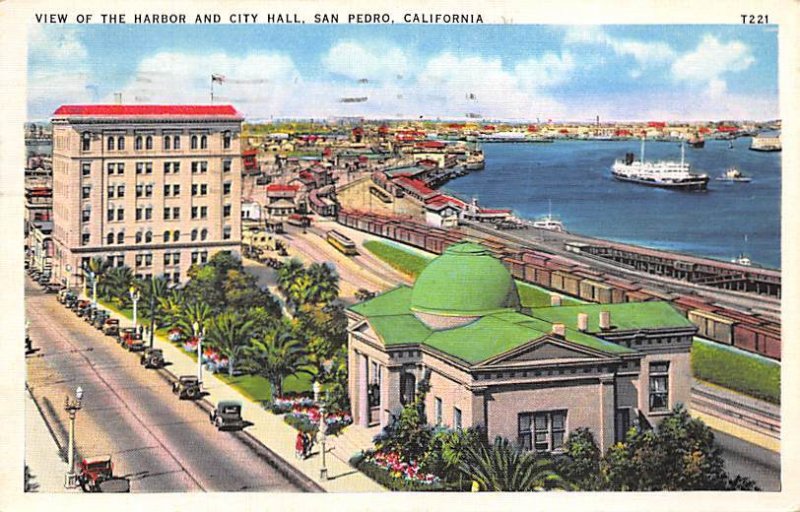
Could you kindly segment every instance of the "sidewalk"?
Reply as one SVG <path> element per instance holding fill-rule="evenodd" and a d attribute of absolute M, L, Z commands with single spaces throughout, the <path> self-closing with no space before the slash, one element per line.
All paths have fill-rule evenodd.
<path fill-rule="evenodd" d="M 305 460 L 297 459 L 295 455 L 295 443 L 297 431 L 285 423 L 282 417 L 263 409 L 260 404 L 253 402 L 233 388 L 208 372 L 203 371 L 204 390 L 209 394 L 204 398 L 214 405 L 223 400 L 236 400 L 243 403 L 242 415 L 245 420 L 254 423 L 245 430 L 279 456 L 287 464 L 295 468 L 317 483 L 327 492 L 379 492 L 387 490 L 349 465 L 348 460 L 360 450 L 370 448 L 372 436 L 378 432 L 353 425 L 346 428 L 337 436 L 328 436 L 326 444 L 326 465 L 328 472 L 328 480 L 320 480 L 320 470 L 322 466 L 321 445 L 316 443 L 309 458 Z M 163 350 L 165 360 L 172 364 L 164 369 L 176 377 L 180 375 L 197 375 L 197 362 L 189 354 L 160 336 L 155 336 L 154 346 Z M 119 319 L 122 326 L 130 325 L 131 320 L 109 309 L 110 317 Z M 165 386 L 164 393 L 170 393 L 169 388 Z"/>
<path fill-rule="evenodd" d="M 29 468 L 31 476 L 29 483 L 32 487 L 29 492 L 43 492 L 47 493 L 64 492 L 78 492 L 78 489 L 65 489 L 64 484 L 68 465 L 61 457 L 61 451 L 50 431 L 36 404 L 26 390 L 25 397 L 25 463 Z"/>

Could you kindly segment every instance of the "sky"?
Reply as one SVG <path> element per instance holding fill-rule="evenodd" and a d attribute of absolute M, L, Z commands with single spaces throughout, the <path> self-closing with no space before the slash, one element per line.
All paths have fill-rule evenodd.
<path fill-rule="evenodd" d="M 662 121 L 765 120 L 778 118 L 778 35 L 776 26 L 720 25 L 624 25 L 602 26 L 518 25 L 212 25 L 208 26 L 90 25 L 31 25 L 29 33 L 28 78 L 28 119 L 46 120 L 60 104 L 112 103 L 116 92 L 122 93 L 123 103 L 200 104 L 210 103 L 210 74 L 225 75 L 226 82 L 214 85 L 215 103 L 231 103 L 250 120 L 344 116 L 419 119 L 463 119 L 469 114 L 480 114 L 485 119 L 517 121 L 593 121 L 598 114 L 603 121 Z M 342 102 L 343 98 L 367 98 L 361 102 Z"/>

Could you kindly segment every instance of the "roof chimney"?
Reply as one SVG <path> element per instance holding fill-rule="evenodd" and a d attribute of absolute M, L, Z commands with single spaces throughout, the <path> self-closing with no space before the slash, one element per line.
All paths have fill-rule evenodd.
<path fill-rule="evenodd" d="M 561 323 L 555 323 L 553 324 L 552 325 L 552 334 L 557 337 L 564 338 L 566 333 L 565 326 L 565 324 Z"/>
<path fill-rule="evenodd" d="M 115 92 L 114 95 L 114 100 L 115 104 L 120 105 L 122 104 L 122 93 L 120 92 Z"/>
<path fill-rule="evenodd" d="M 577 326 L 578 330 L 584 332 L 588 330 L 588 314 L 584 313 L 578 313 L 577 318 Z"/>
<path fill-rule="evenodd" d="M 561 306 L 561 296 L 556 294 L 551 294 L 550 297 L 550 305 L 553 306 Z"/>
<path fill-rule="evenodd" d="M 601 311 L 599 314 L 599 327 L 603 330 L 607 330 L 611 328 L 611 315 L 610 311 Z"/>

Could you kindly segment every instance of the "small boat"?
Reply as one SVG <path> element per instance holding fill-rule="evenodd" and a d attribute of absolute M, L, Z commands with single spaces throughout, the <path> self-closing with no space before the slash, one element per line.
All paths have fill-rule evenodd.
<path fill-rule="evenodd" d="M 752 181 L 752 178 L 743 174 L 737 169 L 735 167 L 731 167 L 723 174 L 716 178 L 717 181 L 738 182 L 746 183 Z"/>
<path fill-rule="evenodd" d="M 705 141 L 703 137 L 698 134 L 695 134 L 695 135 L 687 140 L 687 143 L 690 147 L 695 148 L 703 148 L 705 144 Z"/>
<path fill-rule="evenodd" d="M 553 202 L 549 201 L 550 206 L 548 215 L 541 218 L 533 222 L 533 227 L 535 228 L 544 229 L 557 232 L 564 232 L 565 230 L 562 222 L 553 218 L 552 215 L 552 203 Z"/>
<path fill-rule="evenodd" d="M 752 262 L 750 258 L 745 255 L 744 253 L 740 253 L 737 257 L 731 260 L 731 263 L 733 263 L 744 266 L 752 266 Z"/>
<path fill-rule="evenodd" d="M 729 149 L 734 149 L 733 140 L 729 140 Z"/>

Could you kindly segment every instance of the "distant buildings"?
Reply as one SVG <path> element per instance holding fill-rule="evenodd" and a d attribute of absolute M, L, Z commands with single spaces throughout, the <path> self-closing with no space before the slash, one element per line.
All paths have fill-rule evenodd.
<path fill-rule="evenodd" d="M 199 106 L 179 105 L 164 106 L 135 105 L 64 105 L 53 114 L 53 239 L 55 243 L 54 281 L 71 286 L 83 283 L 82 269 L 92 257 L 102 257 L 115 266 L 128 265 L 137 277 L 165 276 L 171 283 L 183 280 L 190 265 L 204 262 L 217 251 L 239 252 L 241 239 L 241 154 L 239 138 L 243 117 L 230 105 Z"/>

